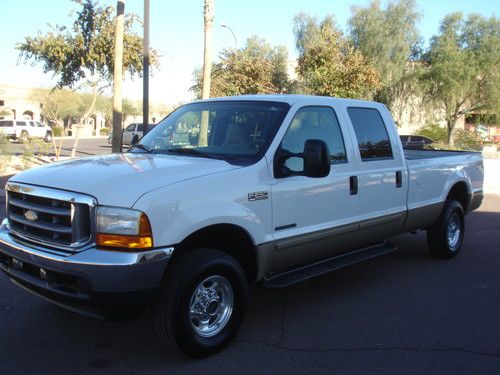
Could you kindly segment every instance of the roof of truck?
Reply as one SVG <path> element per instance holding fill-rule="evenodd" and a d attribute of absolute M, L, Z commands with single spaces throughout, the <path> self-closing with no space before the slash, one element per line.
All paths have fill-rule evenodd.
<path fill-rule="evenodd" d="M 236 96 L 218 97 L 201 100 L 196 101 L 198 102 L 209 101 L 221 101 L 242 100 L 246 100 L 283 102 L 292 105 L 299 102 L 309 102 L 313 101 L 317 103 L 339 103 L 351 105 L 370 104 L 382 105 L 376 102 L 363 100 L 340 98 L 324 96 L 303 95 L 291 94 L 272 94 L 266 95 L 260 94 L 258 95 L 246 95 Z"/>

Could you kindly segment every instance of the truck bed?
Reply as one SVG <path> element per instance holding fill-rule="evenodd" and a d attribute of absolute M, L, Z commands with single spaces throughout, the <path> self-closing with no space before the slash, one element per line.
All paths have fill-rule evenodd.
<path fill-rule="evenodd" d="M 416 160 L 434 158 L 457 156 L 461 155 L 461 156 L 477 154 L 479 152 L 469 151 L 442 150 L 408 150 L 404 149 L 405 160 Z"/>

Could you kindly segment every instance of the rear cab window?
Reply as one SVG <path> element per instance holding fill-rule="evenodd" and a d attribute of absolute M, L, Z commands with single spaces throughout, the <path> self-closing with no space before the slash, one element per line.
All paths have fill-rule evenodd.
<path fill-rule="evenodd" d="M 347 110 L 349 117 L 355 132 L 362 162 L 389 159 L 393 159 L 393 153 L 389 136 L 384 122 L 381 115 L 378 110 L 374 108 L 358 107 L 348 107 Z"/>

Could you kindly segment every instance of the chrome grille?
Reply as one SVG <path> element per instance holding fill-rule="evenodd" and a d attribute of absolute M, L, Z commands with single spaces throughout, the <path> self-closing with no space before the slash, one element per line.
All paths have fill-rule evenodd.
<path fill-rule="evenodd" d="M 45 188 L 41 188 L 23 184 L 9 183 L 7 187 L 7 211 L 11 233 L 24 240 L 28 240 L 37 244 L 53 246 L 66 249 L 75 250 L 91 241 L 92 231 L 92 219 L 93 209 L 95 205 L 94 200 L 90 197 L 74 193 Z"/>

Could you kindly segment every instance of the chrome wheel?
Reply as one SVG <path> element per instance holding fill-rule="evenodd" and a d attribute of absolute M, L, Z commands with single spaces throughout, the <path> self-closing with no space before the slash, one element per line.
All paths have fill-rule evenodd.
<path fill-rule="evenodd" d="M 218 334 L 227 324 L 231 316 L 233 310 L 234 300 L 233 290 L 231 284 L 225 277 L 219 275 L 215 275 L 207 278 L 199 284 L 193 293 L 190 302 L 190 307 L 189 316 L 192 328 L 196 334 L 202 337 L 212 337 Z"/>
<path fill-rule="evenodd" d="M 448 222 L 447 231 L 447 240 L 449 248 L 454 251 L 459 243 L 461 235 L 461 224 L 459 216 L 457 213 L 453 213 L 450 218 Z"/>

